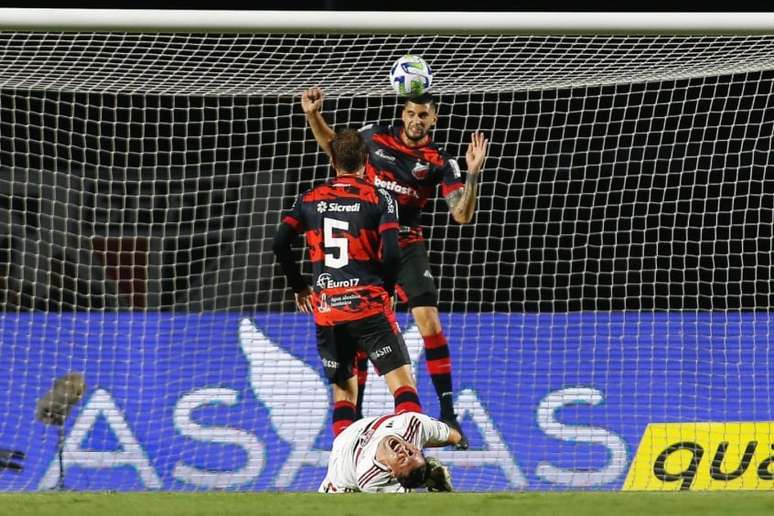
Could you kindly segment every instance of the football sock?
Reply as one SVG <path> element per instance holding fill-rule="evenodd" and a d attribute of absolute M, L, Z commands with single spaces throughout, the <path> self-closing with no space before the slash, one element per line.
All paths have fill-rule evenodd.
<path fill-rule="evenodd" d="M 407 412 L 416 412 L 421 413 L 422 409 L 416 389 L 411 386 L 402 386 L 395 391 L 394 394 L 395 414 L 401 414 Z"/>
<path fill-rule="evenodd" d="M 355 416 L 355 405 L 348 401 L 339 401 L 334 403 L 334 407 L 332 421 L 332 428 L 334 437 L 338 436 L 341 432 L 353 423 Z"/>
<path fill-rule="evenodd" d="M 431 336 L 423 336 L 426 358 L 427 368 L 438 397 L 441 409 L 441 418 L 447 418 L 453 417 L 454 413 L 452 390 L 452 377 L 451 372 L 452 368 L 450 354 L 446 337 L 443 333 L 439 333 Z"/>

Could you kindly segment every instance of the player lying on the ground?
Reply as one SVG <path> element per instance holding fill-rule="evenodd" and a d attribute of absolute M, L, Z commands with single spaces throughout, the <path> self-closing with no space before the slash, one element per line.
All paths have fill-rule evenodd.
<path fill-rule="evenodd" d="M 320 486 L 319 492 L 328 493 L 361 492 L 405 492 L 424 487 L 430 491 L 452 491 L 452 486 L 448 469 L 437 460 L 423 455 L 422 448 L 455 445 L 463 438 L 460 433 L 445 423 L 424 414 L 410 412 L 397 415 L 389 415 L 360 419 L 345 429 L 334 441 L 329 461 L 327 474 Z"/>

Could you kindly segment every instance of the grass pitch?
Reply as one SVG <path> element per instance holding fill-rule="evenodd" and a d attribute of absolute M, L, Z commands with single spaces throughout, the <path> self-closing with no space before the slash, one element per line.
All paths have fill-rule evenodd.
<path fill-rule="evenodd" d="M 774 515 L 774 491 L 767 493 L 738 492 L 716 493 L 513 493 L 474 494 L 470 493 L 389 495 L 368 495 L 358 494 L 336 495 L 265 493 L 83 493 L 76 492 L 0 494 L 0 514 L 18 516 L 135 516 L 242 516 L 383 516 L 606 516 L 677 516 L 738 515 L 743 516 Z"/>

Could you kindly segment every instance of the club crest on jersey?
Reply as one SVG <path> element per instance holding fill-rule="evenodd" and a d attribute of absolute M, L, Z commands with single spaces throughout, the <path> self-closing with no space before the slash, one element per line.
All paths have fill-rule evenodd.
<path fill-rule="evenodd" d="M 429 172 L 429 164 L 425 163 L 421 161 L 418 161 L 412 170 L 412 174 L 416 179 L 420 180 L 424 180 L 427 176 Z"/>
<path fill-rule="evenodd" d="M 372 437 L 375 431 L 376 430 L 372 428 L 362 434 L 359 439 L 359 446 L 361 447 L 365 447 L 368 443 Z"/>

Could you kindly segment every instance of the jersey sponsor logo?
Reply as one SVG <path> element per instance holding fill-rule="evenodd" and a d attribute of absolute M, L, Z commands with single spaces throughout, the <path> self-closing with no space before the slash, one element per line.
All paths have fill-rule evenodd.
<path fill-rule="evenodd" d="M 319 213 L 332 212 L 360 212 L 360 203 L 350 204 L 343 204 L 332 202 L 321 201 L 317 203 L 316 208 Z"/>
<path fill-rule="evenodd" d="M 376 156 L 383 159 L 391 162 L 395 162 L 396 161 L 396 157 L 389 154 L 383 149 L 377 149 L 374 153 Z"/>
<path fill-rule="evenodd" d="M 655 490 L 659 491 L 684 490 L 770 490 L 774 479 L 774 422 L 691 422 L 687 423 L 659 423 L 649 424 L 640 442 L 639 448 L 630 467 L 622 490 Z"/>
<path fill-rule="evenodd" d="M 370 357 L 374 360 L 381 358 L 393 352 L 391 345 L 388 345 L 376 350 L 370 354 Z"/>
<path fill-rule="evenodd" d="M 400 184 L 395 181 L 389 181 L 381 179 L 378 176 L 374 178 L 374 184 L 376 187 L 385 189 L 399 194 L 413 196 L 411 197 L 419 198 L 418 193 L 414 189 Z"/>
<path fill-rule="evenodd" d="M 394 201 L 391 195 L 386 190 L 382 188 L 378 188 L 378 191 L 384 196 L 387 206 L 387 212 L 390 213 L 395 213 L 395 206 Z"/>
<path fill-rule="evenodd" d="M 350 305 L 354 303 L 359 303 L 362 301 L 362 297 L 357 294 L 343 294 L 345 295 L 331 296 L 330 295 L 329 306 L 335 308 L 339 308 Z"/>
<path fill-rule="evenodd" d="M 420 180 L 424 180 L 428 176 L 429 170 L 429 164 L 425 163 L 421 161 L 418 161 L 412 170 L 412 174 L 416 179 Z"/>
<path fill-rule="evenodd" d="M 454 177 L 456 178 L 460 178 L 461 176 L 461 170 L 458 163 L 456 159 L 450 159 L 448 162 L 452 169 Z"/>
<path fill-rule="evenodd" d="M 325 358 L 321 358 L 323 364 L 325 368 L 335 369 L 339 367 L 339 363 L 336 361 Z"/>
<path fill-rule="evenodd" d="M 348 287 L 354 287 L 359 285 L 360 278 L 351 278 L 337 281 L 333 279 L 332 275 L 329 273 L 323 273 L 318 276 L 316 283 L 317 287 L 321 289 L 329 288 Z"/>

